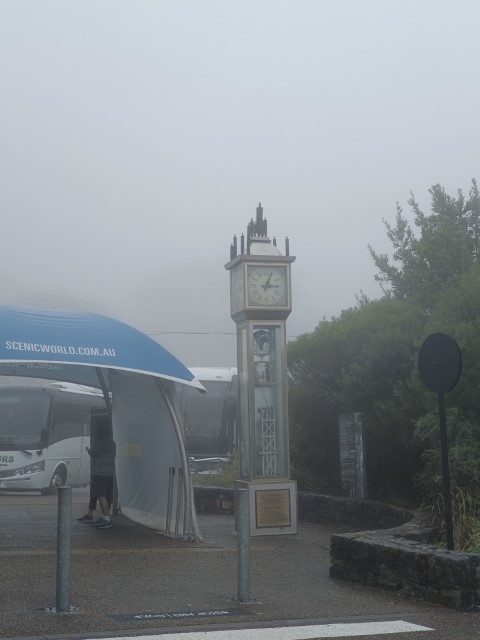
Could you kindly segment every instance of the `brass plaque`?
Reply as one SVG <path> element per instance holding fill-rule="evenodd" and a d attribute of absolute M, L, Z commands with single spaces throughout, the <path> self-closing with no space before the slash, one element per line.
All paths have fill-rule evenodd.
<path fill-rule="evenodd" d="M 255 497 L 256 528 L 292 527 L 291 526 L 290 489 L 273 489 L 271 490 L 255 490 Z"/>

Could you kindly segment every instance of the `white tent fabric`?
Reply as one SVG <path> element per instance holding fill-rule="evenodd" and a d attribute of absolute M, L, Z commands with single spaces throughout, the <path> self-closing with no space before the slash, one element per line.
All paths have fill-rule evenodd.
<path fill-rule="evenodd" d="M 192 492 L 186 457 L 182 455 L 182 448 L 177 440 L 184 435 L 175 423 L 175 416 L 163 394 L 168 394 L 168 398 L 173 400 L 175 393 L 173 382 L 156 380 L 149 376 L 113 371 L 111 377 L 114 438 L 117 445 L 117 455 L 116 464 L 119 500 L 122 514 L 136 522 L 175 537 L 193 535 L 197 538 L 201 538 L 194 511 L 188 509 Z"/>
<path fill-rule="evenodd" d="M 121 513 L 133 521 L 172 536 L 201 539 L 196 518 L 182 423 L 176 406 L 175 381 L 205 390 L 187 368 L 160 345 L 134 328 L 107 317 L 84 312 L 0 306 L 0 375 L 55 379 L 101 387 L 112 415 L 113 432 L 117 447 L 116 473 Z"/>

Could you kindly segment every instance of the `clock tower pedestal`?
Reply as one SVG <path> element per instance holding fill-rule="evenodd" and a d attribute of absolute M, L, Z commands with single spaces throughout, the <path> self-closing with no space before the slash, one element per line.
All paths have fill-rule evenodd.
<path fill-rule="evenodd" d="M 289 477 L 289 439 L 287 393 L 286 320 L 291 311 L 291 263 L 296 259 L 289 255 L 288 238 L 285 243 L 285 255 L 281 255 L 275 240 L 271 241 L 267 234 L 267 221 L 263 219 L 263 208 L 258 204 L 255 221 L 249 222 L 246 238 L 242 235 L 239 254 L 235 236 L 230 249 L 230 260 L 224 267 L 230 271 L 230 289 L 231 315 L 237 326 L 237 363 L 239 382 L 240 423 L 239 427 L 240 475 L 237 487 L 249 489 L 250 535 L 288 534 L 297 532 L 297 510 L 296 485 Z"/>

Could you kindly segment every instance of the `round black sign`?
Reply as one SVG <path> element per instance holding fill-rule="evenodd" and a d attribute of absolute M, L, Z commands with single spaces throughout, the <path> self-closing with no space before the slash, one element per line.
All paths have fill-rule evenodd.
<path fill-rule="evenodd" d="M 462 361 L 460 349 L 455 341 L 451 336 L 441 333 L 434 333 L 427 337 L 420 348 L 418 359 L 419 374 L 422 381 L 429 390 L 439 393 L 445 393 L 454 388 L 460 377 L 462 366 Z"/>

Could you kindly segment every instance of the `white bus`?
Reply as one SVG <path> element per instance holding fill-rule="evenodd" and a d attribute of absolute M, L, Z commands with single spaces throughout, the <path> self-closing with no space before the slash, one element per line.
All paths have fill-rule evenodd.
<path fill-rule="evenodd" d="M 208 390 L 206 394 L 186 385 L 177 385 L 178 400 L 186 434 L 187 451 L 193 470 L 210 469 L 220 462 L 228 460 L 238 447 L 238 382 L 237 369 L 233 367 L 190 367 L 190 371 L 203 385 Z"/>
<path fill-rule="evenodd" d="M 74 487 L 88 485 L 90 481 L 90 461 L 86 448 L 90 442 L 90 422 L 92 413 L 106 410 L 105 400 L 99 390 L 67 383 L 47 382 L 31 382 L 0 385 L 0 491 L 39 491 L 43 494 L 52 493 L 58 488 L 66 484 Z"/>

